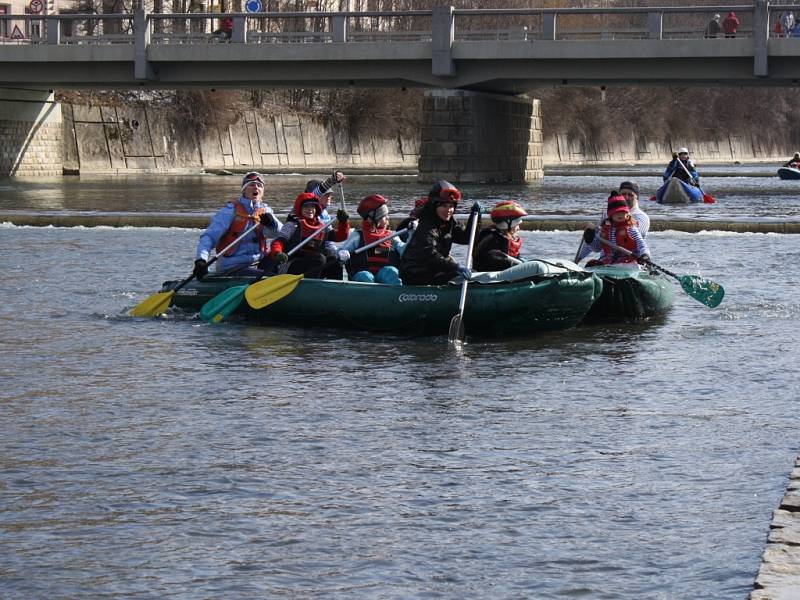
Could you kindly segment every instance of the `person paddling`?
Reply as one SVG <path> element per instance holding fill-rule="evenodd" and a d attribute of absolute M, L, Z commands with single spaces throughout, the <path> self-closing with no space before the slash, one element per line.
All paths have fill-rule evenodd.
<path fill-rule="evenodd" d="M 700 177 L 693 163 L 689 157 L 689 150 L 685 147 L 680 147 L 672 156 L 672 160 L 668 165 L 662 177 L 664 181 L 672 177 L 679 179 L 694 186 L 699 187 L 699 183 Z"/>
<path fill-rule="evenodd" d="M 792 158 L 782 166 L 795 169 L 800 169 L 800 153 L 796 152 Z"/>
<path fill-rule="evenodd" d="M 271 259 L 280 266 L 288 262 L 286 272 L 293 274 L 304 274 L 306 278 L 343 279 L 342 265 L 349 257 L 349 253 L 337 249 L 332 240 L 333 235 L 328 231 L 330 224 L 326 225 L 320 219 L 321 208 L 318 199 L 311 193 L 303 193 L 297 196 L 290 218 L 281 230 L 278 236 L 272 243 Z M 290 258 L 287 253 L 310 237 L 312 238 Z M 342 222 L 338 227 L 345 227 Z"/>
<path fill-rule="evenodd" d="M 520 253 L 523 241 L 519 235 L 520 225 L 524 216 L 528 214 L 520 204 L 514 201 L 500 201 L 491 209 L 490 214 L 492 225 L 480 231 L 473 253 L 474 260 L 473 265 L 476 271 L 500 271 L 521 264 Z"/>
<path fill-rule="evenodd" d="M 450 253 L 453 243 L 469 245 L 471 219 L 479 218 L 481 207 L 477 201 L 473 204 L 468 223 L 464 227 L 452 217 L 461 198 L 461 192 L 452 184 L 443 180 L 437 180 L 429 192 L 428 199 L 420 211 L 418 225 L 403 253 L 400 264 L 400 275 L 404 284 L 413 285 L 442 285 L 459 275 L 467 279 L 471 277 L 470 271 L 453 259 Z"/>
<path fill-rule="evenodd" d="M 229 202 L 217 212 L 206 229 L 201 235 L 197 247 L 193 273 L 199 280 L 208 274 L 208 263 L 212 249 L 220 252 L 255 223 L 260 223 L 260 226 L 217 260 L 216 273 L 234 273 L 238 275 L 262 275 L 267 268 L 263 261 L 269 251 L 268 238 L 277 236 L 282 226 L 270 207 L 263 200 L 265 184 L 263 176 L 257 172 L 249 172 L 243 176 L 240 198 Z"/>
<path fill-rule="evenodd" d="M 405 244 L 396 237 L 392 237 L 393 231 L 388 229 L 389 221 L 388 201 L 382 195 L 372 194 L 362 199 L 356 211 L 363 219 L 361 228 L 353 231 L 347 241 L 339 245 L 340 250 L 345 250 L 351 255 L 346 264 L 349 280 L 370 283 L 380 283 L 392 285 L 402 285 L 398 268 L 392 264 L 398 262 L 400 251 Z M 385 241 L 369 249 L 357 254 L 357 250 L 381 239 Z"/>
<path fill-rule="evenodd" d="M 333 187 L 337 184 L 341 185 L 346 178 L 342 171 L 337 170 L 329 177 L 323 181 L 315 180 L 310 180 L 306 183 L 305 192 L 314 194 L 319 201 L 321 209 L 320 220 L 326 224 L 331 222 L 332 218 L 327 210 L 332 201 L 333 195 Z M 350 233 L 349 228 L 349 216 L 344 208 L 339 208 L 336 213 L 336 219 L 341 223 L 347 223 L 347 229 L 336 228 L 333 241 L 339 242 L 346 240 Z"/>
<path fill-rule="evenodd" d="M 613 190 L 608 197 L 606 212 L 607 217 L 603 222 L 598 235 L 594 227 L 589 227 L 584 230 L 584 242 L 591 250 L 602 252 L 601 259 L 588 261 L 587 266 L 634 263 L 646 264 L 650 262 L 650 252 L 647 244 L 630 212 L 624 197 L 617 190 Z M 633 256 L 616 251 L 608 245 L 602 243 L 600 238 L 604 239 L 631 252 Z"/>

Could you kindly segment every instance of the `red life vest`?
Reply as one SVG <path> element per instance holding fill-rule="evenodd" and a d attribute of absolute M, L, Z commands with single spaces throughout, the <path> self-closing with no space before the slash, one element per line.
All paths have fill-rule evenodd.
<path fill-rule="evenodd" d="M 375 275 L 383 267 L 389 265 L 389 254 L 392 245 L 390 239 L 386 239 L 381 243 L 361 254 L 366 254 L 367 269 Z M 365 223 L 360 231 L 362 238 L 362 245 L 367 245 L 383 238 L 387 238 L 394 232 L 388 229 L 374 229 Z"/>
<path fill-rule="evenodd" d="M 324 225 L 316 216 L 310 221 L 301 217 L 296 220 L 297 225 L 293 234 L 288 243 L 288 249 L 290 250 L 302 242 L 314 232 Z M 323 245 L 327 238 L 328 230 L 323 230 L 316 235 L 297 252 L 321 252 Z"/>
<path fill-rule="evenodd" d="M 601 237 L 610 241 L 615 241 L 616 245 L 631 251 L 634 255 L 629 255 L 618 252 L 606 244 L 602 244 L 603 255 L 602 260 L 604 264 L 635 263 L 637 248 L 635 240 L 629 234 L 629 227 L 636 223 L 632 218 L 618 224 L 604 223 L 601 229 Z M 612 226 L 614 229 L 614 237 L 611 236 Z"/>
<path fill-rule="evenodd" d="M 508 235 L 508 250 L 507 254 L 514 258 L 518 258 L 519 256 L 522 244 L 522 240 L 520 236 L 515 237 L 512 235 Z"/>
<path fill-rule="evenodd" d="M 217 254 L 240 236 L 251 226 L 259 220 L 260 215 L 266 212 L 266 208 L 262 206 L 254 211 L 251 216 L 241 202 L 237 201 L 234 203 L 235 213 L 232 223 L 228 230 L 220 239 L 216 247 Z M 254 232 L 258 239 L 260 251 L 265 256 L 268 252 L 267 243 L 262 228 L 257 228 Z M 224 254 L 226 256 L 232 256 L 236 250 L 236 245 Z"/>

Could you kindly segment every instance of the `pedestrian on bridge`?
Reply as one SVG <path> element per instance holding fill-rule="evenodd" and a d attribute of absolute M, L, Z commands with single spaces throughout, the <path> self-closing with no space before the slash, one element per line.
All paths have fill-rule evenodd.
<path fill-rule="evenodd" d="M 740 21 L 736 15 L 734 11 L 730 11 L 722 23 L 722 27 L 725 33 L 725 38 L 732 38 L 736 37 L 736 34 L 740 25 Z"/>
<path fill-rule="evenodd" d="M 715 14 L 708 24 L 705 30 L 704 35 L 705 38 L 716 38 L 722 31 L 720 23 L 721 14 Z"/>

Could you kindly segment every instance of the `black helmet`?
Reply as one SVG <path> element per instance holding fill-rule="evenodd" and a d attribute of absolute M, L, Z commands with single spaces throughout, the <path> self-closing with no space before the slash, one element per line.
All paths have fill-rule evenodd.
<path fill-rule="evenodd" d="M 444 180 L 437 180 L 431 189 L 428 195 L 434 206 L 443 203 L 452 203 L 456 204 L 461 198 L 461 193 L 454 185 Z"/>

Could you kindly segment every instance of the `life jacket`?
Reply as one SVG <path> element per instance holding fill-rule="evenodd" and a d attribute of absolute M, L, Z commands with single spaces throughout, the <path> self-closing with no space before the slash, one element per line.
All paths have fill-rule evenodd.
<path fill-rule="evenodd" d="M 258 221 L 260 216 L 266 212 L 266 207 L 262 206 L 255 209 L 251 216 L 242 203 L 237 200 L 234 204 L 235 212 L 233 220 L 229 228 L 226 233 L 222 235 L 216 247 L 217 254 L 240 236 L 251 226 Z M 268 252 L 266 239 L 262 228 L 257 228 L 253 233 L 257 236 L 261 253 L 265 256 Z M 238 247 L 234 246 L 229 251 L 225 253 L 225 256 L 232 256 Z"/>
<path fill-rule="evenodd" d="M 349 277 L 362 270 L 367 270 L 376 275 L 381 268 L 390 264 L 390 258 L 389 256 L 392 246 L 391 240 L 387 238 L 394 232 L 388 229 L 378 230 L 373 229 L 366 224 L 357 232 L 361 237 L 361 242 L 358 247 L 365 246 L 380 239 L 386 238 L 383 242 L 372 248 L 358 254 L 352 253 L 350 259 L 346 265 Z"/>
<path fill-rule="evenodd" d="M 633 255 L 624 254 L 615 250 L 606 244 L 602 244 L 602 263 L 607 264 L 632 263 L 637 263 L 635 256 L 637 251 L 636 241 L 629 234 L 629 227 L 636 222 L 632 219 L 629 221 L 624 221 L 618 224 L 613 224 L 605 221 L 601 229 L 601 237 L 612 242 L 621 247 L 631 251 Z M 612 227 L 614 235 L 612 237 Z"/>
<path fill-rule="evenodd" d="M 296 226 L 295 230 L 287 244 L 287 249 L 290 250 L 302 242 L 314 232 L 324 226 L 317 216 L 311 221 L 301 217 L 295 220 Z M 323 245 L 327 238 L 328 229 L 320 231 L 297 252 L 309 252 L 318 253 L 322 252 Z"/>
<path fill-rule="evenodd" d="M 522 246 L 522 240 L 520 236 L 515 237 L 512 235 L 508 235 L 508 250 L 507 254 L 514 258 L 519 258 L 520 251 Z"/>

